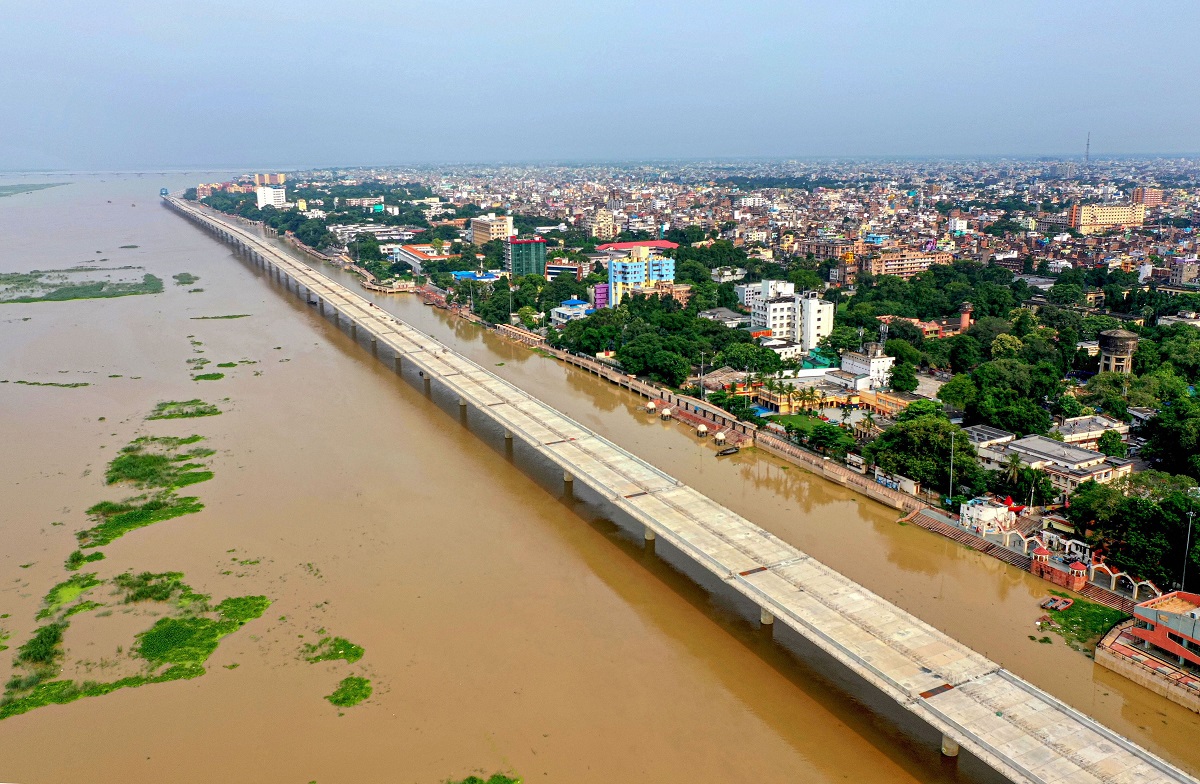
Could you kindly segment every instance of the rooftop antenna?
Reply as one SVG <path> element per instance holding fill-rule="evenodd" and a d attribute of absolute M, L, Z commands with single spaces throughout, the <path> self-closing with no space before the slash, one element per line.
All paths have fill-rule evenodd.
<path fill-rule="evenodd" d="M 1087 134 L 1087 139 L 1085 149 L 1085 169 L 1090 166 L 1090 130 Z"/>
<path fill-rule="evenodd" d="M 880 343 L 886 343 L 887 339 L 887 335 L 889 330 L 889 325 L 886 323 L 882 323 L 880 326 Z"/>
<path fill-rule="evenodd" d="M 861 325 L 858 329 L 858 336 L 860 343 L 860 351 L 864 350 L 863 349 L 863 343 L 864 329 Z"/>

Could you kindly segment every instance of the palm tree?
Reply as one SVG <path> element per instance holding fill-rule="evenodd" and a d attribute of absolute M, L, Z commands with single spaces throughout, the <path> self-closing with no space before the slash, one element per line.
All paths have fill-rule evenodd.
<path fill-rule="evenodd" d="M 864 424 L 869 433 L 874 426 L 875 422 L 875 417 L 872 411 L 868 410 L 863 416 L 860 421 Z"/>
<path fill-rule="evenodd" d="M 851 415 L 851 409 L 847 406 L 843 406 L 841 416 L 843 426 L 847 423 Z"/>
<path fill-rule="evenodd" d="M 1019 455 L 1013 453 L 1008 456 L 1004 462 L 1002 468 L 1003 476 L 1007 483 L 1011 487 L 1015 487 L 1021 476 L 1022 463 Z"/>

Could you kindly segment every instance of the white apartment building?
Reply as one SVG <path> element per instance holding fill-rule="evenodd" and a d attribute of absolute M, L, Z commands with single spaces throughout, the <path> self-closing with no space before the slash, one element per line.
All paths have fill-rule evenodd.
<path fill-rule="evenodd" d="M 819 292 L 809 291 L 796 294 L 792 283 L 785 281 L 763 281 L 756 293 L 748 290 L 747 297 L 751 311 L 751 330 L 769 329 L 774 337 L 795 342 L 805 354 L 817 347 L 820 340 L 832 333 L 835 307 L 832 303 L 821 299 Z"/>
<path fill-rule="evenodd" d="M 791 282 L 779 280 L 766 280 L 756 283 L 744 284 L 736 286 L 735 290 L 741 304 L 747 308 L 753 310 L 754 303 L 760 299 L 766 299 L 795 295 L 795 286 Z"/>
<path fill-rule="evenodd" d="M 285 187 L 279 187 L 261 186 L 256 188 L 256 197 L 257 207 L 261 209 L 267 206 L 271 206 L 277 209 L 283 209 L 286 200 Z"/>
<path fill-rule="evenodd" d="M 951 233 L 968 231 L 969 227 L 968 221 L 966 219 L 959 217 L 952 217 L 948 219 L 948 229 Z"/>
<path fill-rule="evenodd" d="M 882 346 L 876 343 L 869 343 L 860 351 L 846 351 L 842 356 L 840 370 L 828 374 L 827 378 L 832 381 L 855 391 L 882 389 L 889 385 L 894 358 L 883 353 Z"/>
<path fill-rule="evenodd" d="M 800 315 L 793 340 L 801 345 L 802 353 L 806 354 L 816 348 L 821 340 L 833 333 L 835 306 L 832 302 L 821 299 L 818 291 L 807 291 L 796 297 Z"/>

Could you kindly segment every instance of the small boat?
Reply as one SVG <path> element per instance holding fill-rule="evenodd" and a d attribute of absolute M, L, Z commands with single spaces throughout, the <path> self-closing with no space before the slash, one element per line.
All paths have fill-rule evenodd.
<path fill-rule="evenodd" d="M 1055 605 L 1057 605 L 1058 600 L 1053 597 L 1049 597 L 1041 602 L 1039 606 L 1043 609 L 1053 609 Z"/>
<path fill-rule="evenodd" d="M 740 447 L 735 446 L 731 446 L 721 450 L 719 450 L 715 455 L 719 457 L 732 455 L 737 453 L 740 451 Z"/>
<path fill-rule="evenodd" d="M 1067 609 L 1073 605 L 1073 599 L 1067 598 L 1063 598 L 1058 600 L 1056 605 L 1052 608 L 1058 611 L 1063 611 Z"/>

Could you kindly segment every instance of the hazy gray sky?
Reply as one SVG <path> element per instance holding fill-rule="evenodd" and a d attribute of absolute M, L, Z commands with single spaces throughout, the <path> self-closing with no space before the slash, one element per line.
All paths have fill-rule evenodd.
<path fill-rule="evenodd" d="M 1093 153 L 1200 152 L 1199 47 L 1200 3 L 1190 0 L 1149 3 L 1044 0 L 995 2 L 873 0 L 684 2 L 537 0 L 424 0 L 236 0 L 112 0 L 8 0 L 0 5 L 0 168 L 146 168 L 187 166 L 291 166 L 519 160 L 841 155 L 976 155 L 1080 152 L 1090 129 Z"/>

